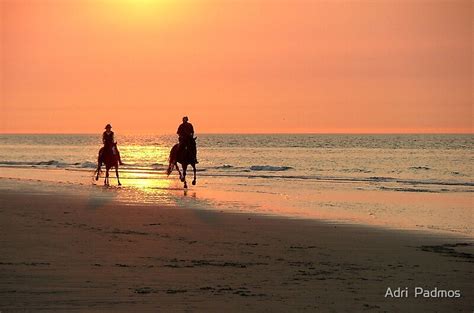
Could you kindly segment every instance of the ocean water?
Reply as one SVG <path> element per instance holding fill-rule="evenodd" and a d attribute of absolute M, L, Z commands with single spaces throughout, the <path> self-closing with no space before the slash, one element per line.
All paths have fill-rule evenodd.
<path fill-rule="evenodd" d="M 391 181 L 400 183 L 404 186 L 442 185 L 451 186 L 472 186 L 473 137 L 469 135 L 216 135 L 199 135 L 198 142 L 200 163 L 198 168 L 202 175 L 211 176 L 250 177 L 263 177 L 281 179 L 322 180 L 340 180 L 368 182 Z M 94 168 L 101 141 L 100 135 L 0 135 L 0 166 L 43 168 Z M 167 165 L 170 147 L 177 141 L 174 135 L 146 135 L 134 136 L 117 136 L 122 157 L 126 165 L 122 170 L 163 170 Z"/>
<path fill-rule="evenodd" d="M 462 223 L 466 218 L 472 222 L 471 193 L 474 189 L 473 176 L 473 137 L 469 135 L 313 135 L 297 134 L 259 135 L 203 134 L 198 136 L 198 184 L 190 188 L 196 199 L 191 205 L 270 213 L 354 221 L 402 227 L 407 215 L 422 212 L 420 221 L 412 221 L 410 225 L 450 230 L 471 233 L 470 223 Z M 0 135 L 0 177 L 4 177 L 14 169 L 34 171 L 62 170 L 77 173 L 76 182 L 91 184 L 91 177 L 96 165 L 97 152 L 101 146 L 101 134 L 85 135 Z M 147 200 L 163 199 L 163 190 L 180 190 L 182 186 L 175 174 L 168 178 L 164 174 L 168 164 L 169 149 L 178 141 L 175 135 L 125 135 L 118 133 L 116 139 L 125 165 L 120 169 L 125 189 L 128 186 L 147 191 L 142 195 Z M 432 202 L 435 209 L 440 202 L 446 204 L 437 211 L 410 199 L 415 194 L 419 197 L 427 196 L 428 203 L 435 193 L 442 198 Z M 432 214 L 457 216 L 459 222 L 453 221 L 449 226 L 433 221 Z M 392 209 L 397 209 L 399 219 L 394 219 Z M 184 200 L 173 194 L 176 203 Z M 460 211 L 459 216 L 452 212 L 453 208 Z M 373 204 L 370 199 L 379 199 Z"/>

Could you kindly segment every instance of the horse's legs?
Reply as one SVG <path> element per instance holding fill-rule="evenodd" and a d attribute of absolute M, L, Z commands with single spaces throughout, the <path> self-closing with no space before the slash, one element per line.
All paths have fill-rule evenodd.
<path fill-rule="evenodd" d="M 182 182 L 184 182 L 184 188 L 187 188 L 186 175 L 187 168 L 188 164 L 184 164 L 182 165 L 183 167 L 183 175 Z"/>
<path fill-rule="evenodd" d="M 110 170 L 107 166 L 106 169 L 106 173 L 104 181 L 104 185 L 107 186 L 109 186 L 109 170 Z"/>
<path fill-rule="evenodd" d="M 116 175 L 119 187 L 120 186 L 121 186 L 120 180 L 119 178 L 118 165 L 116 165 L 115 168 Z"/>
<path fill-rule="evenodd" d="M 96 182 L 99 178 L 100 173 L 102 164 L 100 155 L 98 158 L 96 173 L 95 181 L 96 179 Z"/>
<path fill-rule="evenodd" d="M 101 169 L 101 167 L 99 163 L 98 166 L 96 170 L 96 174 L 95 178 L 96 182 L 99 178 L 100 173 Z"/>
<path fill-rule="evenodd" d="M 193 162 L 191 165 L 193 169 L 194 179 L 193 177 L 192 185 L 196 185 L 196 166 Z"/>
<path fill-rule="evenodd" d="M 182 176 L 181 170 L 179 168 L 178 164 L 176 163 L 172 165 L 174 169 L 174 166 L 177 170 L 178 171 L 180 180 L 181 180 Z"/>
<path fill-rule="evenodd" d="M 187 165 L 186 168 L 184 164 L 182 164 L 182 170 L 183 168 L 182 175 L 180 172 L 180 178 L 181 182 L 185 182 L 186 175 L 186 171 Z"/>

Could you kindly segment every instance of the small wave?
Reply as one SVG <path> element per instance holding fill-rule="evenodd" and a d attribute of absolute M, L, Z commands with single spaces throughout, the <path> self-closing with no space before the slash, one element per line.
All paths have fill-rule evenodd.
<path fill-rule="evenodd" d="M 224 164 L 221 166 L 214 167 L 214 169 L 230 169 L 235 167 L 229 164 Z"/>
<path fill-rule="evenodd" d="M 417 166 L 415 167 L 409 167 L 409 169 L 418 170 L 430 170 L 431 168 L 424 166 Z"/>
<path fill-rule="evenodd" d="M 64 167 L 70 165 L 56 160 L 50 160 L 48 161 L 33 162 L 23 161 L 0 161 L 0 166 L 47 166 Z"/>
<path fill-rule="evenodd" d="M 59 161 L 54 160 L 51 160 L 47 161 L 43 161 L 35 163 L 32 164 L 37 165 L 44 165 L 48 166 L 53 165 L 57 166 L 61 164 Z"/>
<path fill-rule="evenodd" d="M 287 166 L 279 166 L 261 165 L 253 165 L 255 166 L 251 166 L 250 169 L 252 171 L 286 171 L 294 168 Z"/>
<path fill-rule="evenodd" d="M 7 161 L 2 161 L 1 160 L 0 165 L 14 166 L 29 165 L 33 165 L 33 163 L 29 162 L 23 162 Z"/>

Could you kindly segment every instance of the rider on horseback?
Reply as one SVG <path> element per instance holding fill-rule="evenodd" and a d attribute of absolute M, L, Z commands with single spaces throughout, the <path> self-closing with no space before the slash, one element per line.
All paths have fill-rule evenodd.
<path fill-rule="evenodd" d="M 111 152 L 112 154 L 117 155 L 118 159 L 120 165 L 123 165 L 116 143 L 114 139 L 114 133 L 115 132 L 111 131 L 112 126 L 108 123 L 105 128 L 107 130 L 103 132 L 102 142 L 103 141 L 104 146 L 103 153 Z M 102 155 L 99 156 L 102 157 Z"/>
<path fill-rule="evenodd" d="M 177 133 L 179 137 L 179 151 L 181 152 L 185 149 L 190 149 L 195 157 L 195 161 L 196 165 L 198 163 L 197 158 L 197 151 L 196 144 L 194 136 L 194 129 L 192 124 L 188 122 L 188 117 L 184 116 L 182 120 L 183 122 L 178 128 Z"/>

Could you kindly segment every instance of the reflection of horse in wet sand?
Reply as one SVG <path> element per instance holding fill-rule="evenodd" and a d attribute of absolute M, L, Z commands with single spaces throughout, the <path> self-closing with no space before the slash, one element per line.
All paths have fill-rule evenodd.
<path fill-rule="evenodd" d="M 106 170 L 106 174 L 104 180 L 104 185 L 109 186 L 109 170 L 113 167 L 115 167 L 115 170 L 118 183 L 119 187 L 121 185 L 119 177 L 118 166 L 119 168 L 119 159 L 118 155 L 113 153 L 112 149 L 107 149 L 106 151 L 104 147 L 100 149 L 99 153 L 98 162 L 95 179 L 97 181 L 102 171 L 101 168 L 102 164 L 105 164 Z"/>
<path fill-rule="evenodd" d="M 180 180 L 184 183 L 184 188 L 187 188 L 186 175 L 188 165 L 192 165 L 194 176 L 193 182 L 192 180 L 192 185 L 196 185 L 196 150 L 188 146 L 186 146 L 182 149 L 179 148 L 179 144 L 175 144 L 172 148 L 170 152 L 169 161 L 169 166 L 167 170 L 167 175 L 170 175 L 174 168 L 176 168 L 180 176 Z M 181 172 L 177 163 L 181 163 L 183 172 Z M 195 144 L 196 137 L 191 140 L 195 141 L 191 144 Z"/>

